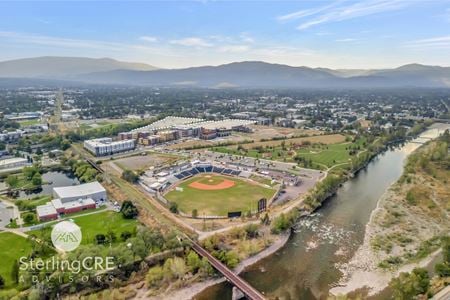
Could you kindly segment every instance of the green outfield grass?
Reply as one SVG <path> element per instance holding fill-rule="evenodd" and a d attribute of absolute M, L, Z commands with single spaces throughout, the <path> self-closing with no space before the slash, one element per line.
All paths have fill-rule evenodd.
<path fill-rule="evenodd" d="M 11 271 L 15 260 L 19 260 L 20 257 L 29 255 L 31 253 L 32 249 L 31 243 L 25 238 L 9 232 L 2 232 L 0 235 L 0 249 L 1 257 L 0 270 L 0 274 L 5 281 L 5 288 L 11 288 L 15 286 L 15 285 L 11 278 Z"/>
<path fill-rule="evenodd" d="M 256 210 L 257 206 L 257 201 L 263 198 L 270 199 L 277 190 L 270 188 L 266 188 L 255 182 L 251 182 L 232 177 L 209 174 L 210 178 L 206 178 L 205 175 L 199 175 L 185 181 L 178 185 L 184 191 L 178 191 L 174 188 L 166 194 L 165 198 L 169 201 L 177 203 L 179 210 L 187 214 L 191 214 L 192 210 L 197 209 L 199 218 L 204 215 L 209 215 L 226 216 L 228 212 L 237 211 L 241 211 L 244 213 L 250 210 Z M 190 183 L 197 182 L 214 185 L 219 183 L 226 179 L 236 182 L 234 186 L 229 188 L 218 190 L 202 190 L 190 187 Z"/>

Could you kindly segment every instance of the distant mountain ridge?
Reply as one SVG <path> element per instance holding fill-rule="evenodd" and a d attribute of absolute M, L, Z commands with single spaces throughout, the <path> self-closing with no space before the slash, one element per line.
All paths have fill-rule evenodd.
<path fill-rule="evenodd" d="M 41 64 L 50 58 L 46 57 L 27 60 L 34 61 L 35 71 L 26 73 L 21 66 L 31 66 L 26 60 L 0 62 L 0 77 L 22 77 L 68 80 L 93 84 L 112 84 L 146 86 L 173 86 L 219 88 L 379 88 L 402 87 L 427 87 L 450 88 L 450 67 L 431 66 L 416 64 L 411 64 L 392 69 L 367 70 L 361 69 L 338 69 L 299 67 L 255 61 L 234 62 L 217 66 L 205 66 L 180 69 L 157 69 L 152 66 L 144 64 L 119 62 L 111 59 L 65 58 L 51 58 L 51 67 Z M 78 62 L 80 64 L 69 69 L 70 63 Z M 58 59 L 62 61 L 60 67 L 54 65 L 58 65 Z M 18 64 L 19 70 L 15 69 Z M 39 65 L 36 61 L 41 61 Z M 19 72 L 22 68 L 21 76 Z"/>
<path fill-rule="evenodd" d="M 98 58 L 70 57 L 44 56 L 45 57 L 27 58 L 0 62 L 0 77 L 21 78 L 43 78 L 58 79 L 62 78 L 67 79 L 82 74 L 97 72 L 103 72 L 121 69 L 128 70 L 135 70 L 148 71 L 157 69 L 156 67 L 141 63 L 137 63 L 123 62 L 108 58 Z"/>
<path fill-rule="evenodd" d="M 148 86 L 174 86 L 178 85 L 204 87 L 220 87 L 289 88 L 370 88 L 393 87 L 450 87 L 450 67 L 440 67 L 412 64 L 393 69 L 371 70 L 335 70 L 319 68 L 295 67 L 278 64 L 271 64 L 263 62 L 251 62 L 245 61 L 216 66 L 195 67 L 183 69 L 163 69 L 151 71 L 139 71 L 119 70 L 86 74 L 77 79 L 93 83 L 120 84 L 128 84 Z"/>

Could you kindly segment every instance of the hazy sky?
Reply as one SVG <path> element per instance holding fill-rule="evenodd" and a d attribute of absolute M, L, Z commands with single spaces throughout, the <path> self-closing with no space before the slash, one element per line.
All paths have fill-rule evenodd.
<path fill-rule="evenodd" d="M 159 67 L 176 68 L 203 65 L 216 65 L 233 61 L 256 60 L 300 66 L 343 68 L 371 68 L 394 67 L 411 62 L 450 66 L 450 0 L 370 0 L 356 1 L 338 0 L 334 1 L 201 1 L 159 2 L 155 1 L 137 2 L 36 2 L 0 2 L 0 60 L 49 55 L 66 56 L 109 57 L 121 60 L 145 62 Z"/>

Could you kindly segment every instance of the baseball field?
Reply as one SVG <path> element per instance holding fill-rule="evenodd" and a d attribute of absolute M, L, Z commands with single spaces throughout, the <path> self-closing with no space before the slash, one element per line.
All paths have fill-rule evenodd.
<path fill-rule="evenodd" d="M 189 215 L 195 208 L 198 212 L 199 218 L 204 215 L 211 216 L 226 216 L 228 212 L 242 211 L 243 214 L 250 210 L 257 210 L 257 202 L 262 198 L 270 199 L 275 194 L 276 190 L 271 188 L 266 187 L 256 182 L 233 177 L 213 174 L 201 174 L 182 182 L 172 189 L 164 196 L 168 201 L 177 203 L 179 210 Z"/>

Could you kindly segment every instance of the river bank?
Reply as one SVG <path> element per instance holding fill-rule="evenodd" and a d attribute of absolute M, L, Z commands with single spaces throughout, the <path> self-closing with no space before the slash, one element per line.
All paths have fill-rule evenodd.
<path fill-rule="evenodd" d="M 431 254 L 418 262 L 404 265 L 395 270 L 384 270 L 379 267 L 379 263 L 387 256 L 376 252 L 372 248 L 371 241 L 383 231 L 375 221 L 385 209 L 386 204 L 391 200 L 394 192 L 392 188 L 396 185 L 394 183 L 391 188 L 385 192 L 378 202 L 377 207 L 372 213 L 368 224 L 367 224 L 363 243 L 356 252 L 349 262 L 335 265 L 343 274 L 341 279 L 334 288 L 330 289 L 330 293 L 335 296 L 344 295 L 362 289 L 367 289 L 369 297 L 377 294 L 384 290 L 388 285 L 392 278 L 396 277 L 402 272 L 410 272 L 415 268 L 420 267 L 425 268 L 441 254 L 441 249 L 435 251 Z"/>
<path fill-rule="evenodd" d="M 371 215 L 365 229 L 364 241 L 353 256 L 350 261 L 335 265 L 343 274 L 337 285 L 329 291 L 334 295 L 346 294 L 361 289 L 367 290 L 369 296 L 373 296 L 384 290 L 392 279 L 399 276 L 403 272 L 410 272 L 416 267 L 425 268 L 433 264 L 440 255 L 439 236 L 446 235 L 450 227 L 448 215 L 445 209 L 449 194 L 446 185 L 449 175 L 448 171 L 440 170 L 440 163 L 432 160 L 427 163 L 422 161 L 436 151 L 437 144 L 433 141 L 421 147 L 417 144 L 406 150 L 411 152 L 400 179 L 391 185 L 381 197 Z"/>
<path fill-rule="evenodd" d="M 201 282 L 196 283 L 191 285 L 168 293 L 164 295 L 160 295 L 149 298 L 154 300 L 161 299 L 194 299 L 197 295 L 201 293 L 206 289 L 215 285 L 225 282 L 226 280 L 224 277 L 220 278 L 211 279 Z M 278 235 L 276 240 L 268 247 L 263 250 L 257 254 L 246 259 L 240 262 L 234 270 L 235 274 L 239 274 L 243 272 L 247 268 L 253 265 L 263 259 L 268 257 L 276 252 L 282 248 L 288 241 L 290 237 L 290 232 Z"/>

